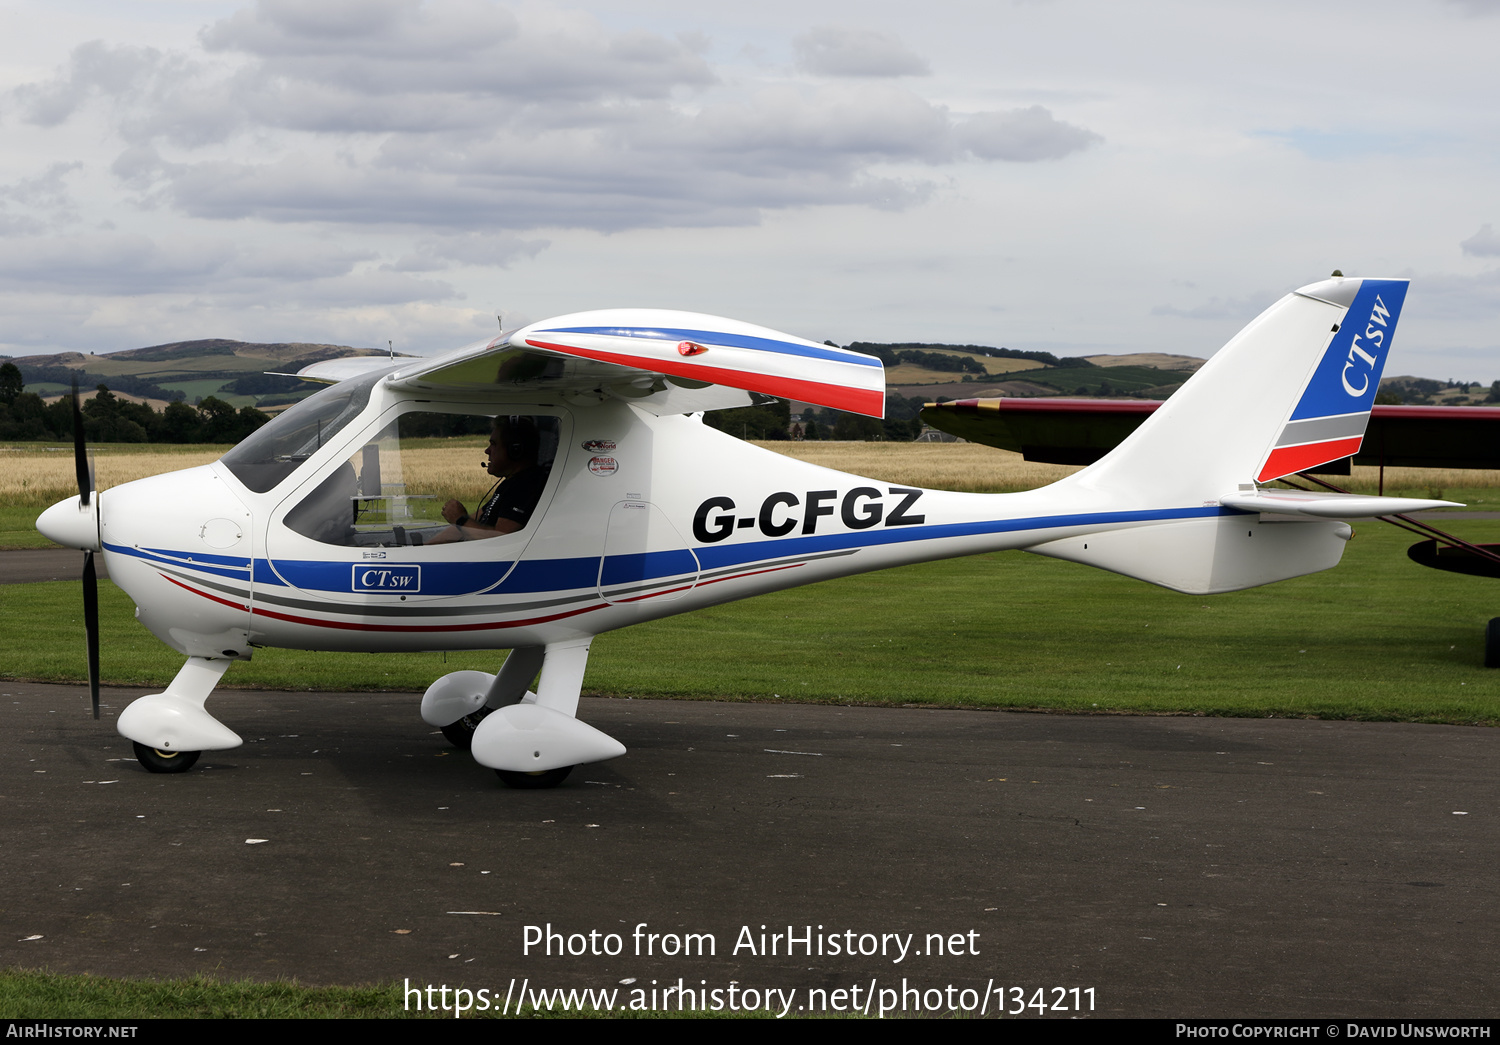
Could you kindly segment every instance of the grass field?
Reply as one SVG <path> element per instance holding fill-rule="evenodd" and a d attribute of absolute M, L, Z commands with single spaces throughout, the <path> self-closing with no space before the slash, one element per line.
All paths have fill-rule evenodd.
<path fill-rule="evenodd" d="M 454 1014 L 407 1009 L 401 983 L 348 987 L 313 987 L 291 982 L 222 981 L 204 977 L 155 980 L 125 980 L 84 975 L 53 975 L 40 970 L 0 970 L 0 1019 L 121 1020 L 194 1019 L 452 1019 Z M 740 1019 L 775 1018 L 764 1011 L 752 1014 L 693 1011 L 601 1011 L 585 1008 L 547 1010 L 527 1006 L 509 1016 L 514 1019 Z M 466 1012 L 468 1019 L 503 1018 L 498 1011 Z"/>
<path fill-rule="evenodd" d="M 770 595 L 603 635 L 596 641 L 585 685 L 587 692 L 647 696 L 1042 709 L 1088 712 L 1284 715 L 1494 724 L 1500 676 L 1482 668 L 1482 628 L 1500 606 L 1499 591 L 1483 580 L 1423 569 L 1405 558 L 1412 536 L 1374 521 L 1360 524 L 1339 568 L 1247 592 L 1209 597 L 1185 596 L 1084 567 L 1019 553 L 998 553 L 879 572 Z M 1026 464 L 1016 455 L 968 444 L 786 443 L 768 445 L 803 459 L 897 482 L 939 487 L 999 490 L 1041 486 L 1072 469 Z M 225 675 L 226 687 L 421 690 L 438 674 L 466 667 L 495 671 L 500 654 L 322 654 L 267 649 Z M 76 682 L 84 677 L 77 584 L 29 584 L 23 598 L 0 599 L 0 671 L 7 677 Z M 105 681 L 164 687 L 182 661 L 135 622 L 129 598 L 110 584 L 101 591 Z M 1444 493 L 1483 508 L 1500 500 L 1494 473 L 1429 473 L 1388 471 L 1386 492 Z M 100 455 L 100 482 L 213 458 L 219 447 L 180 453 L 141 452 Z M 62 496 L 71 477 L 60 453 L 42 458 L 29 486 L 16 487 L 18 469 L 0 483 L 0 498 Z M 1478 519 L 1450 524 L 1471 540 L 1500 540 L 1500 522 Z M 468 462 L 474 447 L 430 446 L 435 470 L 454 455 Z M 38 508 L 27 507 L 0 527 L 29 525 Z M 1373 489 L 1374 475 L 1355 475 L 1350 485 Z M 1454 479 L 1471 486 L 1444 490 Z"/>
<path fill-rule="evenodd" d="M 1500 720 L 1500 674 L 1482 668 L 1482 628 L 1500 605 L 1494 584 L 1417 567 L 1403 555 L 1411 537 L 1382 524 L 1362 524 L 1339 568 L 1251 591 L 1208 597 L 1182 595 L 1088 568 L 1020 553 L 999 553 L 889 570 L 777 593 L 602 635 L 595 642 L 584 689 L 591 694 L 1039 709 L 1085 712 L 1308 716 L 1492 724 Z M 297 690 L 423 690 L 437 675 L 460 668 L 497 669 L 499 654 L 328 654 L 266 649 L 230 669 L 222 685 Z M 75 682 L 85 677 L 78 586 L 61 582 L 26 586 L 25 597 L 0 599 L 0 670 L 8 677 Z M 134 622 L 130 600 L 111 584 L 101 587 L 103 673 L 108 683 L 165 686 L 182 660 Z M 1476 520 L 1461 527 L 1470 538 L 1500 540 L 1500 521 Z"/>
<path fill-rule="evenodd" d="M 902 568 L 796 589 L 602 635 L 595 642 L 585 683 L 587 693 L 707 699 L 1007 708 L 1061 712 L 1313 717 L 1493 725 L 1500 723 L 1500 673 L 1482 668 L 1482 628 L 1500 609 L 1500 585 L 1418 567 L 1403 554 L 1413 536 L 1367 521 L 1335 570 L 1245 592 L 1209 597 L 1185 596 L 1077 565 L 1016 553 L 1000 553 Z M 395 986 L 332 988 L 208 981 L 123 981 L 14 971 L 0 973 L 0 1018 L 297 1017 L 404 1016 Z M 803 444 L 770 444 L 801 459 L 907 484 L 987 490 L 1021 489 L 1051 481 L 1072 469 L 1027 465 L 1012 455 L 964 444 Z M 265 649 L 228 672 L 223 685 L 298 690 L 420 690 L 443 672 L 467 668 L 495 671 L 502 654 L 323 654 Z M 0 671 L 5 677 L 81 682 L 85 674 L 78 585 L 57 583 L 10 588 L 0 603 Z M 104 678 L 111 683 L 164 686 L 182 661 L 134 621 L 129 598 L 108 583 L 101 588 Z M 1500 484 L 1491 473 L 1387 473 L 1386 492 L 1445 493 L 1484 509 L 1500 502 Z M 56 454 L 52 475 L 0 495 L 56 499 L 69 493 L 71 459 Z M 1500 541 L 1500 520 L 1475 519 L 1443 524 L 1473 540 Z M 114 464 L 139 469 L 181 467 L 198 459 L 157 453 Z M 0 528 L 30 526 L 39 505 L 0 508 Z M 1374 491 L 1375 476 L 1357 473 L 1349 485 Z M 80 686 L 76 713 L 87 715 L 87 692 Z"/>

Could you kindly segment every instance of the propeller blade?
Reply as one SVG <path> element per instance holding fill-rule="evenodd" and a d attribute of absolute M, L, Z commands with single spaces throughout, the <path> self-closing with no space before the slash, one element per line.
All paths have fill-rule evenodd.
<path fill-rule="evenodd" d="M 86 551 L 82 577 L 88 665 L 93 718 L 98 721 L 100 714 L 99 625 L 97 579 L 92 550 Z M 75 378 L 72 388 L 72 408 L 76 480 L 78 484 L 81 506 L 89 507 L 93 493 L 92 471 L 89 466 L 78 386 Z"/>
<path fill-rule="evenodd" d="M 100 716 L 99 623 L 97 582 L 93 551 L 86 551 L 82 577 L 89 677 L 93 716 L 97 721 Z"/>
<path fill-rule="evenodd" d="M 75 378 L 72 387 L 72 407 L 76 478 L 82 506 L 88 507 L 93 493 L 92 475 L 88 463 L 78 385 Z"/>

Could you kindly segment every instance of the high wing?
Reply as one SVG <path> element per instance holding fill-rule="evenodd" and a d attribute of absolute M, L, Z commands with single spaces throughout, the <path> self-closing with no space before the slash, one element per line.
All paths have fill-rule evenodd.
<path fill-rule="evenodd" d="M 659 416 L 752 405 L 756 394 L 795 400 L 876 417 L 883 417 L 885 394 L 884 366 L 873 357 L 742 322 L 701 314 L 653 309 L 612 309 L 571 314 L 522 327 L 438 357 L 400 365 L 385 379 L 391 388 L 410 392 L 471 390 L 486 397 L 555 394 L 572 403 L 617 397 Z M 377 369 L 391 369 L 390 361 L 373 358 L 314 364 L 297 375 L 312 380 L 340 379 Z"/>
<path fill-rule="evenodd" d="M 1022 453 L 1028 461 L 1084 465 L 1093 463 L 1125 438 L 1162 404 L 1156 401 L 1118 400 L 993 398 L 961 400 L 925 406 L 920 417 L 930 426 L 970 441 Z M 1360 450 L 1351 457 L 1356 465 L 1478 469 L 1500 469 L 1500 407 L 1375 405 Z M 1310 470 L 1332 472 L 1342 469 L 1319 466 Z"/>

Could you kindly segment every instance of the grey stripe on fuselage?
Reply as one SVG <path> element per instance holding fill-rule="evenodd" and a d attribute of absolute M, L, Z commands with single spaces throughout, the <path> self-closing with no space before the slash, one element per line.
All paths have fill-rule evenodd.
<path fill-rule="evenodd" d="M 255 602 L 270 606 L 311 611 L 351 613 L 366 616 L 392 617 L 401 616 L 468 616 L 497 612 L 526 612 L 552 608 L 594 599 L 598 593 L 594 590 L 562 597 L 521 602 L 509 602 L 499 605 L 438 606 L 427 603 L 419 603 L 399 605 L 363 604 L 355 606 L 281 596 L 261 588 L 256 591 Z M 850 549 L 809 556 L 745 564 L 713 571 L 699 576 L 698 583 L 734 574 L 854 554 L 859 549 Z M 251 596 L 247 589 L 171 568 L 158 562 L 151 564 L 160 571 L 209 589 L 250 602 Z M 611 597 L 645 591 L 674 583 L 668 578 L 610 590 Z"/>

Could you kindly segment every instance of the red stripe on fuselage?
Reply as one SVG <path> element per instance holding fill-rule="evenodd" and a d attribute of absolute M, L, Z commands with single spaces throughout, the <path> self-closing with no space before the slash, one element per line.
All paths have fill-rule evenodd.
<path fill-rule="evenodd" d="M 192 587 L 164 574 L 158 574 L 173 584 L 210 601 L 259 616 L 296 624 L 342 630 L 394 633 L 458 632 L 496 630 L 546 623 L 609 607 L 609 603 L 601 603 L 555 614 L 513 621 L 491 622 L 445 626 L 435 625 L 382 625 L 351 621 L 339 621 L 302 617 L 229 601 Z M 798 564 L 751 571 L 687 586 L 689 588 L 793 568 L 804 564 Z M 620 601 L 633 602 L 683 589 L 679 587 Z"/>
<path fill-rule="evenodd" d="M 159 573 L 162 578 L 183 589 L 217 603 L 243 612 L 251 612 L 250 607 L 245 604 L 237 603 L 214 596 L 192 587 L 177 580 L 168 575 Z"/>

